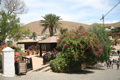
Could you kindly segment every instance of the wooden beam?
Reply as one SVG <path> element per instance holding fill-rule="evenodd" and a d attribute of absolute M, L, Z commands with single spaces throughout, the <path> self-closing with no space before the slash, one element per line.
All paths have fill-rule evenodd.
<path fill-rule="evenodd" d="M 42 57 L 42 44 L 38 44 L 40 45 L 40 57 Z"/>

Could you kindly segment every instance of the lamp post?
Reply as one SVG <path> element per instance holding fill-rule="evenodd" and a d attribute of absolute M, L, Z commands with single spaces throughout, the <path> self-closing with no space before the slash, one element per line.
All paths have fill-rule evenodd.
<path fill-rule="evenodd" d="M 103 20 L 103 28 L 104 26 L 104 18 L 115 8 L 118 4 L 119 6 L 120 0 L 111 10 L 110 8 L 110 12 L 109 10 L 105 15 L 102 15 L 102 18 L 99 20 Z"/>

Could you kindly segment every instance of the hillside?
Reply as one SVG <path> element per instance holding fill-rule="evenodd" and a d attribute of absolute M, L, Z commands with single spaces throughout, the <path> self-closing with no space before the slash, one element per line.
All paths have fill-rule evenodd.
<path fill-rule="evenodd" d="M 77 30 L 79 26 L 82 26 L 86 29 L 92 26 L 90 25 L 80 23 L 65 21 L 61 21 L 59 22 L 63 24 L 59 25 L 63 28 L 67 28 L 69 30 Z M 32 22 L 26 25 L 25 24 L 25 29 L 30 29 L 32 33 L 33 32 L 36 32 L 38 34 L 36 35 L 41 35 L 41 33 L 44 27 L 42 26 L 41 25 L 40 21 L 34 21 L 36 22 Z M 116 22 L 118 23 L 105 24 L 105 26 L 111 26 L 116 27 L 120 27 L 120 22 Z M 49 31 L 48 28 L 44 34 L 49 34 Z M 59 34 L 59 30 L 57 30 L 57 34 Z M 102 25 L 102 24 L 101 23 L 101 25 Z"/>
<path fill-rule="evenodd" d="M 120 22 L 115 22 L 117 23 L 105 24 L 105 26 L 111 26 L 116 27 L 120 27 Z"/>
<path fill-rule="evenodd" d="M 61 25 L 59 25 L 63 28 L 67 28 L 69 30 L 77 30 L 79 26 L 83 26 L 84 28 L 88 28 L 90 26 L 86 24 L 72 22 L 64 21 L 60 21 Z M 36 22 L 32 22 L 26 25 L 25 24 L 25 29 L 30 29 L 32 33 L 33 32 L 36 32 L 38 34 L 36 35 L 41 35 L 42 29 L 43 31 L 44 26 L 41 26 L 41 25 L 40 21 L 34 21 Z M 45 34 L 49 34 L 49 30 L 47 29 L 45 33 Z M 57 30 L 57 34 L 59 34 L 59 30 Z"/>

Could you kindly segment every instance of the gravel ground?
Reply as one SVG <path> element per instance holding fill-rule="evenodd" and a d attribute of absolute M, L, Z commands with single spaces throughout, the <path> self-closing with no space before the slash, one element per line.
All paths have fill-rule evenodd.
<path fill-rule="evenodd" d="M 116 66 L 115 64 L 113 69 L 108 69 L 105 67 L 101 67 L 98 69 L 86 69 L 83 71 L 79 71 L 76 73 L 60 73 L 46 72 L 39 72 L 39 71 L 37 72 L 33 71 L 29 72 L 25 75 L 20 76 L 16 76 L 12 78 L 11 78 L 0 76 L 0 80 L 120 80 L 120 70 L 118 70 L 117 71 Z"/>

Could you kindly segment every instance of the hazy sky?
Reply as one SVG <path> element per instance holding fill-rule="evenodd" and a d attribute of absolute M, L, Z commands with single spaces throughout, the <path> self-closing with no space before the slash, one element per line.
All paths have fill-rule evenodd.
<path fill-rule="evenodd" d="M 103 22 L 99 20 L 102 16 L 102 14 L 106 14 L 113 6 L 117 4 L 120 0 L 23 0 L 27 6 L 28 10 L 29 11 L 25 14 L 19 15 L 20 18 L 22 23 L 26 24 L 31 22 L 36 21 L 43 19 L 42 16 L 46 16 L 45 15 L 50 13 L 55 14 L 58 16 L 61 16 L 62 20 L 67 21 L 77 22 L 80 23 L 91 24 L 97 22 Z M 120 4 L 110 12 L 105 18 L 105 22 L 107 23 L 120 21 Z"/>

